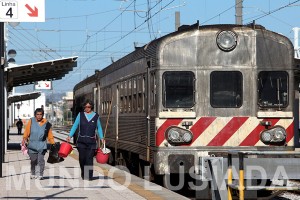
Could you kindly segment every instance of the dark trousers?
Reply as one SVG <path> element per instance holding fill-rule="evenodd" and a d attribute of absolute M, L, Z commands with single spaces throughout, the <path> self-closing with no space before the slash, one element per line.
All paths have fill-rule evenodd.
<path fill-rule="evenodd" d="M 31 175 L 42 176 L 43 176 L 44 172 L 45 164 L 44 155 L 45 157 L 46 149 L 45 151 L 36 153 L 29 153 L 30 161 L 31 159 L 30 165 L 31 163 Z"/>
<path fill-rule="evenodd" d="M 84 179 L 92 179 L 93 175 L 93 158 L 96 150 L 89 148 L 78 147 L 79 157 L 79 162 L 81 170 L 81 177 Z"/>
<path fill-rule="evenodd" d="M 21 135 L 22 129 L 23 128 L 17 128 L 18 130 L 18 135 Z"/>

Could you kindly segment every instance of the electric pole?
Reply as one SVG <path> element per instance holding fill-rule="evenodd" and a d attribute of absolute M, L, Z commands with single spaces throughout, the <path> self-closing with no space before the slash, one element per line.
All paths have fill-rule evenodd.
<path fill-rule="evenodd" d="M 243 15 L 242 11 L 243 5 L 243 0 L 236 0 L 236 5 L 235 3 L 236 10 L 235 8 L 236 12 L 236 24 L 242 25 L 243 23 L 243 18 L 242 20 Z"/>

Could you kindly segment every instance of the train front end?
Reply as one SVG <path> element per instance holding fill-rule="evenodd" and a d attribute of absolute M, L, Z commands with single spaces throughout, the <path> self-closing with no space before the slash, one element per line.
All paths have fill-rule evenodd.
<path fill-rule="evenodd" d="M 295 135 L 298 131 L 298 121 L 295 122 L 295 111 L 298 112 L 298 100 L 295 96 L 293 45 L 287 38 L 281 35 L 267 30 L 260 26 L 216 25 L 192 28 L 167 37 L 162 40 L 157 49 L 156 88 L 157 112 L 155 120 L 154 168 L 156 174 L 162 175 L 183 173 L 204 175 L 206 158 L 220 157 L 222 168 L 225 175 L 227 167 L 227 156 L 229 151 L 268 152 L 293 152 L 298 139 Z M 255 156 L 246 159 L 247 166 L 260 167 L 264 173 L 245 174 L 247 179 L 263 179 L 272 179 L 280 165 L 288 171 L 283 179 L 299 178 L 299 159 L 288 156 L 270 155 Z"/>

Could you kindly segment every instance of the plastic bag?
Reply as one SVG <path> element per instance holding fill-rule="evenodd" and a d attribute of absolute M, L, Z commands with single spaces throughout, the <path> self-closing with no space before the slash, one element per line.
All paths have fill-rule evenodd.
<path fill-rule="evenodd" d="M 60 148 L 60 143 L 58 142 L 54 143 L 56 144 L 51 145 L 49 153 L 49 158 L 48 156 L 47 162 L 52 164 L 57 163 L 64 161 L 64 159 L 63 158 L 59 156 L 58 152 Z"/>
<path fill-rule="evenodd" d="M 22 153 L 23 155 L 28 156 L 28 150 L 26 146 L 27 145 L 24 145 L 20 144 Z"/>

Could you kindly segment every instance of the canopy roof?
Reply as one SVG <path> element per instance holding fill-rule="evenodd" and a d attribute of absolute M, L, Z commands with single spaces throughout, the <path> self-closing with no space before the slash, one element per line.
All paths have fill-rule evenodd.
<path fill-rule="evenodd" d="M 53 60 L 22 65 L 14 66 L 10 66 L 5 68 L 6 73 L 7 87 L 7 92 L 11 91 L 13 87 L 21 86 L 24 85 L 33 84 L 37 81 L 52 81 L 61 79 L 67 74 L 71 71 L 77 66 L 77 56 L 74 57 L 64 58 Z"/>
<path fill-rule="evenodd" d="M 41 97 L 41 92 L 31 92 L 33 93 L 17 94 L 13 95 L 8 97 L 8 104 L 14 103 L 16 102 L 29 100 L 33 99 L 37 99 L 40 95 Z"/>

